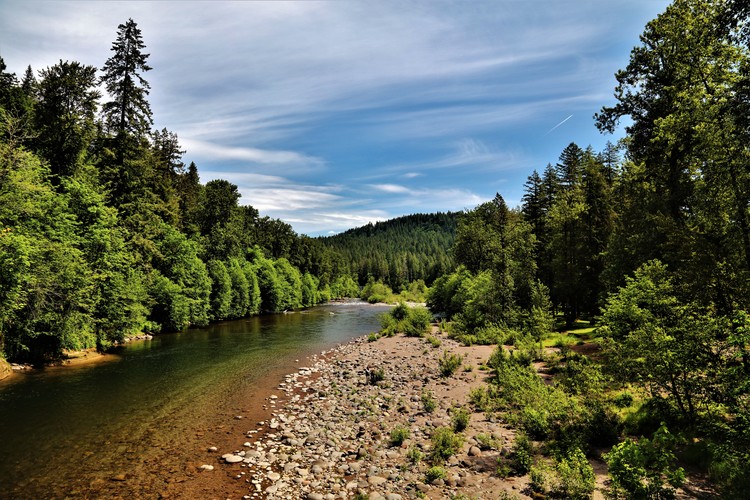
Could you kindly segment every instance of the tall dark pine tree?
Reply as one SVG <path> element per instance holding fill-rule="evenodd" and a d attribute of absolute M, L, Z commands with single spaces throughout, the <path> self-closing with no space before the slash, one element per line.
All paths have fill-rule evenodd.
<path fill-rule="evenodd" d="M 100 81 L 104 85 L 111 100 L 102 105 L 102 118 L 105 136 L 101 142 L 100 163 L 101 177 L 108 187 L 112 203 L 119 208 L 125 219 L 136 213 L 145 211 L 158 213 L 158 217 L 170 218 L 167 214 L 170 210 L 156 206 L 159 202 L 150 187 L 153 183 L 154 160 L 148 157 L 150 127 L 152 123 L 152 114 L 147 98 L 149 86 L 141 74 L 151 69 L 146 63 L 148 55 L 143 52 L 145 46 L 142 40 L 141 31 L 133 20 L 129 19 L 127 23 L 119 25 L 116 39 L 111 46 L 112 55 L 105 63 Z M 142 221 L 133 224 L 141 225 Z"/>
<path fill-rule="evenodd" d="M 112 100 L 101 106 L 107 131 L 116 137 L 116 150 L 120 163 L 124 159 L 126 148 L 134 138 L 136 142 L 146 137 L 153 122 L 151 109 L 146 97 L 149 93 L 150 86 L 141 74 L 153 69 L 146 63 L 149 55 L 144 53 L 145 45 L 142 39 L 141 31 L 133 20 L 129 19 L 126 23 L 118 26 L 117 38 L 111 47 L 112 55 L 106 62 L 102 69 L 103 73 L 100 82 L 104 84 L 107 92 Z"/>
<path fill-rule="evenodd" d="M 574 143 L 570 143 L 563 151 L 560 156 L 559 162 L 556 166 L 556 169 L 560 185 L 564 190 L 570 188 L 579 184 L 582 174 L 583 169 L 582 164 L 584 152 L 579 146 Z"/>

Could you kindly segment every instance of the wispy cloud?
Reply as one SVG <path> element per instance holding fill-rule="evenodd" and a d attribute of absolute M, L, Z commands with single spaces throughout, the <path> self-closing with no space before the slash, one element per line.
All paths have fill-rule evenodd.
<path fill-rule="evenodd" d="M 191 154 L 219 160 L 235 160 L 263 164 L 271 164 L 275 165 L 284 164 L 302 164 L 319 166 L 323 163 L 322 160 L 295 152 L 291 151 L 268 150 L 250 147 L 239 147 L 225 146 L 220 144 L 197 140 L 181 138 L 180 141 L 183 147 L 187 148 Z"/>
<path fill-rule="evenodd" d="M 565 124 L 566 139 L 588 145 L 598 134 L 592 125 L 585 130 L 579 117 L 592 115 L 601 105 L 611 102 L 615 71 L 623 65 L 645 22 L 662 10 L 670 0 L 611 0 L 607 2 L 566 2 L 539 0 L 532 9 L 516 0 L 402 2 L 397 0 L 330 2 L 262 1 L 245 2 L 225 1 L 157 2 L 66 0 L 3 0 L 0 21 L 0 52 L 11 71 L 22 72 L 29 63 L 38 70 L 65 58 L 101 67 L 109 56 L 117 25 L 132 17 L 142 30 L 153 70 L 145 75 L 151 86 L 150 100 L 157 126 L 177 133 L 188 160 L 196 159 L 204 182 L 219 173 L 239 186 L 244 199 L 268 214 L 291 222 L 299 232 L 336 230 L 412 211 L 459 209 L 477 204 L 507 178 L 520 189 L 524 175 L 554 159 L 549 150 L 563 134 L 551 134 Z M 571 115 L 548 131 L 543 142 L 540 133 L 565 115 Z"/>

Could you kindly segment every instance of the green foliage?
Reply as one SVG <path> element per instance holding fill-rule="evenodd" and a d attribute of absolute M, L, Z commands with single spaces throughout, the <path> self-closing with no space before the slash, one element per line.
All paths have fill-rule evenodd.
<path fill-rule="evenodd" d="M 410 307 L 402 302 L 387 313 L 381 314 L 381 334 L 391 336 L 397 333 L 403 333 L 408 336 L 421 337 L 428 331 L 432 317 L 429 311 L 425 308 L 420 306 Z"/>
<path fill-rule="evenodd" d="M 400 299 L 421 302 L 413 285 L 406 285 L 421 280 L 429 285 L 438 277 L 449 271 L 453 266 L 453 260 L 448 253 L 455 237 L 456 213 L 437 213 L 435 214 L 414 214 L 349 230 L 337 235 L 321 239 L 325 245 L 341 254 L 343 260 L 351 264 L 360 284 L 366 284 L 369 277 L 385 284 L 395 291 L 407 290 L 407 294 Z"/>
<path fill-rule="evenodd" d="M 629 498 L 643 499 L 672 497 L 673 492 L 672 488 L 677 488 L 683 483 L 685 475 L 682 468 L 674 466 L 675 460 L 674 451 L 677 440 L 667 429 L 663 424 L 654 434 L 652 438 L 641 438 L 638 442 L 627 439 L 612 448 L 604 457 L 607 462 L 612 483 L 612 490 L 615 495 L 622 492 Z"/>
<path fill-rule="evenodd" d="M 424 411 L 427 413 L 432 413 L 437 407 L 437 402 L 434 397 L 431 391 L 424 389 L 421 394 L 420 398 L 423 406 Z"/>
<path fill-rule="evenodd" d="M 366 285 L 361 289 L 360 298 L 370 303 L 385 303 L 390 302 L 393 295 L 391 288 L 381 282 L 376 282 L 371 276 Z"/>
<path fill-rule="evenodd" d="M 447 473 L 443 467 L 439 466 L 434 466 L 427 470 L 425 477 L 425 483 L 429 484 L 439 479 L 444 479 L 447 477 Z"/>
<path fill-rule="evenodd" d="M 644 383 L 653 396 L 667 394 L 685 418 L 694 421 L 700 408 L 708 404 L 712 386 L 719 381 L 709 375 L 717 368 L 717 358 L 712 354 L 721 350 L 720 338 L 727 336 L 723 332 L 728 325 L 719 319 L 704 314 L 692 305 L 683 305 L 675 295 L 674 288 L 665 266 L 657 261 L 650 261 L 639 268 L 633 277 L 627 279 L 626 285 L 608 298 L 602 317 L 602 333 L 610 338 L 604 348 L 610 371 L 624 381 L 636 381 Z"/>
<path fill-rule="evenodd" d="M 417 446 L 414 445 L 409 447 L 407 451 L 406 456 L 410 463 L 417 464 L 423 460 L 424 455 L 421 451 Z"/>
<path fill-rule="evenodd" d="M 399 425 L 392 430 L 390 434 L 390 442 L 391 446 L 400 446 L 405 440 L 409 438 L 410 433 L 408 428 Z"/>
<path fill-rule="evenodd" d="M 442 463 L 459 451 L 463 444 L 463 437 L 455 432 L 450 427 L 442 427 L 435 429 L 431 436 L 432 449 L 431 450 L 431 458 L 434 463 Z"/>
<path fill-rule="evenodd" d="M 515 437 L 513 447 L 510 456 L 510 465 L 513 472 L 517 475 L 525 475 L 530 471 L 532 466 L 533 448 L 532 442 L 525 433 L 517 433 Z"/>
<path fill-rule="evenodd" d="M 210 298 L 212 318 L 216 320 L 222 320 L 230 317 L 230 313 L 232 298 L 232 285 L 231 278 L 224 263 L 215 259 L 208 262 L 208 270 L 212 283 L 212 288 Z"/>
<path fill-rule="evenodd" d="M 440 375 L 443 377 L 448 377 L 452 376 L 461 365 L 462 361 L 462 357 L 456 354 L 449 353 L 446 349 L 441 357 L 438 361 Z"/>
<path fill-rule="evenodd" d="M 375 368 L 373 369 L 367 369 L 366 372 L 367 380 L 370 385 L 377 385 L 377 383 L 383 381 L 385 377 L 385 371 L 381 368 Z"/>
<path fill-rule="evenodd" d="M 438 338 L 432 336 L 428 336 L 427 338 L 427 342 L 434 348 L 439 348 L 442 344 L 441 340 Z"/>
<path fill-rule="evenodd" d="M 590 499 L 595 487 L 595 476 L 593 470 L 584 453 L 578 448 L 573 448 L 564 456 L 556 462 L 555 468 L 559 481 L 555 489 L 556 493 L 563 498 L 578 499 Z"/>
<path fill-rule="evenodd" d="M 465 408 L 461 407 L 454 407 L 451 412 L 451 421 L 452 427 L 455 432 L 461 432 L 465 430 L 468 426 L 470 418 L 470 414 Z"/>
<path fill-rule="evenodd" d="M 477 434 L 473 437 L 477 443 L 478 447 L 482 450 L 488 450 L 497 449 L 498 445 L 497 440 L 490 434 L 482 433 Z"/>

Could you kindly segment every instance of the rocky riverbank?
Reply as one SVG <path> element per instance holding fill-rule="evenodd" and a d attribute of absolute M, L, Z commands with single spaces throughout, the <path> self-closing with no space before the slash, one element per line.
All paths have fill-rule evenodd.
<path fill-rule="evenodd" d="M 429 343 L 424 339 L 397 336 L 369 342 L 363 338 L 311 358 L 309 365 L 288 376 L 267 400 L 269 418 L 250 424 L 243 440 L 234 450 L 207 449 L 207 462 L 200 468 L 208 475 L 216 468 L 228 470 L 235 481 L 245 484 L 243 498 L 299 498 L 322 499 L 345 498 L 448 498 L 461 494 L 473 498 L 526 497 L 527 479 L 510 477 L 503 480 L 497 473 L 499 455 L 507 454 L 514 436 L 513 430 L 481 413 L 472 413 L 467 400 L 471 389 L 485 383 L 486 374 L 479 369 L 493 351 L 489 346 L 463 347 L 433 331 L 440 342 Z M 437 428 L 451 427 L 451 416 L 459 406 L 469 411 L 468 427 L 461 432 L 463 443 L 459 450 L 441 465 L 441 471 L 433 470 L 431 437 Z M 461 367 L 450 377 L 440 376 L 439 361 L 446 351 L 461 356 Z M 392 432 L 398 428 L 400 435 L 393 439 Z"/>

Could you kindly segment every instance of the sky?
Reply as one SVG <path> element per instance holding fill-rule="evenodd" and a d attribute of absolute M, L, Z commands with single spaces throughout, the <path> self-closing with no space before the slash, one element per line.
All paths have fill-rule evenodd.
<path fill-rule="evenodd" d="M 202 183 L 221 178 L 238 185 L 242 204 L 252 205 L 264 215 L 285 220 L 300 234 L 325 235 L 407 214 L 468 210 L 500 193 L 511 207 L 520 206 L 524 183 L 532 171 L 556 163 L 562 150 L 572 142 L 601 151 L 608 140 L 616 142 L 620 135 L 601 135 L 594 125 L 593 114 L 614 103 L 615 72 L 624 67 L 646 24 L 666 8 L 666 0 L 449 0 L 215 1 L 72 1 L 0 0 L 0 54 L 10 71 L 22 76 L 28 64 L 35 72 L 67 59 L 101 68 L 110 54 L 118 25 L 132 18 L 141 30 L 152 70 L 143 75 L 151 86 L 149 98 L 156 128 L 175 132 L 185 152 L 183 162 L 196 162 Z"/>

